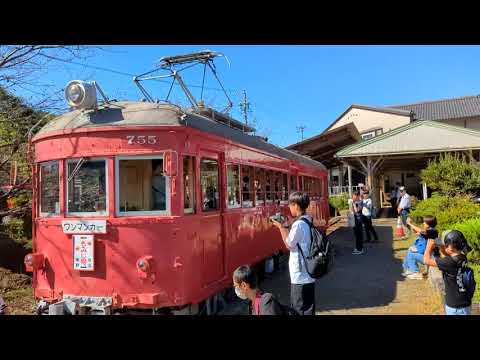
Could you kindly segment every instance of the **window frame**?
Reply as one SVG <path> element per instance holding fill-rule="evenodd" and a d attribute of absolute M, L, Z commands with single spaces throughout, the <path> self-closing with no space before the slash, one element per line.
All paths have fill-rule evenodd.
<path fill-rule="evenodd" d="M 266 193 L 265 189 L 266 181 L 266 169 L 261 167 L 254 167 L 254 191 L 255 207 L 264 206 L 266 205 Z M 255 181 L 257 181 L 257 179 L 260 183 L 260 187 L 261 191 L 259 192 L 262 197 L 263 194 L 263 198 L 257 199 L 257 195 L 258 193 L 256 188 L 255 187 Z M 263 174 L 263 177 L 258 175 Z"/>
<path fill-rule="evenodd" d="M 119 217 L 152 216 L 171 216 L 171 194 L 170 190 L 171 186 L 171 179 L 169 176 L 165 176 L 166 178 L 166 191 L 165 189 L 166 197 L 165 203 L 166 205 L 166 210 L 138 211 L 120 211 L 120 175 L 119 177 L 120 169 L 120 160 L 157 160 L 162 159 L 164 162 L 164 153 L 160 154 L 154 155 L 121 155 L 115 157 L 115 215 Z"/>
<path fill-rule="evenodd" d="M 240 185 L 241 183 L 240 189 L 241 207 L 249 209 L 250 208 L 254 208 L 255 206 L 254 201 L 256 193 L 255 190 L 254 186 L 255 176 L 255 167 L 251 165 L 247 165 L 244 164 L 240 165 Z M 244 168 L 247 168 L 248 170 L 247 174 L 249 178 L 249 191 L 246 193 L 250 194 L 251 200 L 245 201 L 244 200 L 243 182 L 244 174 Z M 248 204 L 246 207 L 244 203 Z"/>
<path fill-rule="evenodd" d="M 60 206 L 61 202 L 60 195 L 60 189 L 62 185 L 60 174 L 60 170 L 62 165 L 62 160 L 51 160 L 47 161 L 38 163 L 38 211 L 39 217 L 45 218 L 52 217 L 61 217 L 61 210 Z M 41 176 L 42 172 L 41 169 L 43 165 L 54 164 L 52 163 L 57 163 L 58 167 L 58 200 L 59 208 L 58 213 L 42 212 L 41 209 L 42 190 L 41 186 L 42 182 L 42 178 Z"/>
<path fill-rule="evenodd" d="M 225 197 L 226 203 L 226 208 L 229 209 L 237 209 L 242 207 L 242 198 L 241 177 L 241 165 L 236 163 L 227 163 L 225 164 L 226 176 L 226 199 Z M 239 199 L 239 203 L 235 205 L 230 205 L 228 202 L 228 190 L 229 184 L 228 180 L 229 180 L 228 176 L 228 172 L 229 166 L 233 166 L 237 167 L 238 171 L 238 185 Z"/>
<path fill-rule="evenodd" d="M 186 154 L 182 155 L 182 180 L 183 204 L 183 214 L 186 215 L 192 215 L 196 214 L 197 197 L 196 190 L 196 179 L 197 173 L 196 175 L 197 163 L 197 156 L 193 155 Z M 185 208 L 185 181 L 184 164 L 185 158 L 190 158 L 193 160 L 192 169 L 193 177 L 192 182 L 193 182 L 192 186 L 193 190 L 193 208 Z"/>
<path fill-rule="evenodd" d="M 200 196 L 200 209 L 202 214 L 206 214 L 211 213 L 218 212 L 222 211 L 221 198 L 221 183 L 222 179 L 221 168 L 221 164 L 220 159 L 206 156 L 200 156 L 199 163 L 199 174 Z M 205 210 L 203 205 L 204 203 L 204 198 L 202 184 L 202 164 L 203 160 L 215 161 L 217 164 L 217 194 L 218 192 L 217 208 Z"/>
<path fill-rule="evenodd" d="M 83 157 L 78 157 L 72 158 L 65 159 L 65 179 L 64 183 L 65 187 L 65 197 L 64 201 L 65 205 L 65 217 L 71 216 L 74 217 L 108 217 L 110 212 L 109 205 L 109 201 L 110 197 L 109 188 L 108 162 L 109 158 L 107 157 L 89 157 L 87 161 L 96 161 L 103 160 L 105 163 L 105 195 L 106 209 L 101 212 L 70 212 L 69 209 L 68 198 L 69 200 L 69 191 L 68 180 L 69 174 L 68 165 L 73 162 L 77 162 Z"/>

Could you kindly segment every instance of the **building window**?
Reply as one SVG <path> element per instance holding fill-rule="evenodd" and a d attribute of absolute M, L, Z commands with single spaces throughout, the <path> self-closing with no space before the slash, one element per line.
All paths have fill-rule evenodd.
<path fill-rule="evenodd" d="M 67 213 L 71 214 L 86 215 L 107 215 L 106 206 L 107 202 L 106 187 L 106 160 L 85 160 L 82 158 L 79 160 L 67 160 Z"/>
<path fill-rule="evenodd" d="M 242 207 L 247 208 L 253 207 L 254 187 L 254 168 L 250 166 L 242 166 Z"/>
<path fill-rule="evenodd" d="M 375 136 L 379 136 L 379 135 L 383 134 L 383 129 L 377 129 L 375 132 Z"/>
<path fill-rule="evenodd" d="M 121 157 L 117 158 L 118 163 L 117 167 L 118 171 L 117 183 L 118 188 L 117 195 L 117 213 L 124 215 L 161 215 L 168 214 L 169 210 L 169 179 L 164 173 L 164 161 L 162 157 L 158 156 L 154 157 Z"/>
<path fill-rule="evenodd" d="M 218 163 L 216 160 L 206 159 L 202 159 L 201 164 L 201 177 L 202 199 L 202 208 L 204 212 L 218 210 L 219 208 L 219 199 L 218 184 L 219 180 L 218 169 Z"/>
<path fill-rule="evenodd" d="M 189 156 L 184 156 L 183 161 L 183 185 L 184 195 L 184 214 L 191 214 L 195 213 L 195 157 Z"/>
<path fill-rule="evenodd" d="M 227 208 L 238 208 L 241 206 L 240 201 L 240 169 L 239 165 L 227 165 Z"/>
<path fill-rule="evenodd" d="M 369 132 L 367 133 L 361 134 L 361 136 L 363 140 L 367 140 L 372 138 L 375 137 L 375 131 L 371 131 L 373 132 Z"/>
<path fill-rule="evenodd" d="M 60 211 L 59 204 L 59 163 L 56 161 L 40 164 L 40 199 L 39 210 L 41 216 L 46 216 L 59 215 Z"/>

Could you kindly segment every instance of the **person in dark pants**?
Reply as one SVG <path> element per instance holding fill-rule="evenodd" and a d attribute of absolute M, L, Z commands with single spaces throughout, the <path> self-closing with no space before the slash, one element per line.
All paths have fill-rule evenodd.
<path fill-rule="evenodd" d="M 363 191 L 362 210 L 362 215 L 361 215 L 363 226 L 364 224 L 366 234 L 366 238 L 367 238 L 365 242 L 371 242 L 371 233 L 374 238 L 374 242 L 378 242 L 378 236 L 373 226 L 372 221 L 372 213 L 373 205 L 372 201 L 369 197 L 369 193 L 368 189 Z"/>
<path fill-rule="evenodd" d="M 358 255 L 363 255 L 363 225 L 361 216 L 362 210 L 362 202 L 360 198 L 360 193 L 357 191 L 352 194 L 352 205 L 354 221 L 353 228 L 355 240 L 355 248 L 351 254 Z"/>
<path fill-rule="evenodd" d="M 311 278 L 306 269 L 306 265 L 297 247 L 301 247 L 302 251 L 305 256 L 309 256 L 310 245 L 311 241 L 311 233 L 310 226 L 300 218 L 305 217 L 311 224 L 314 220 L 308 215 L 305 214 L 310 202 L 309 196 L 305 193 L 297 192 L 293 192 L 289 197 L 289 205 L 290 211 L 295 220 L 292 225 L 290 231 L 279 222 L 272 220 L 273 224 L 279 229 L 284 243 L 290 251 L 289 264 L 289 268 L 291 283 L 291 306 L 299 315 L 315 315 L 315 279 Z"/>

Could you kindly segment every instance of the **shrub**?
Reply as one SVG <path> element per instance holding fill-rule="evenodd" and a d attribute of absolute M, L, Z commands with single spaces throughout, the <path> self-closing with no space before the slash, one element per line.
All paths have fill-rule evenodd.
<path fill-rule="evenodd" d="M 480 218 L 473 218 L 468 220 L 461 222 L 452 225 L 451 229 L 460 231 L 465 236 L 468 245 L 471 249 L 468 254 L 470 259 L 476 260 L 480 260 Z"/>
<path fill-rule="evenodd" d="M 32 245 L 31 244 L 31 219 L 24 219 L 12 218 L 4 222 L 1 226 L 1 231 L 14 241 L 28 249 L 31 249 Z"/>
<path fill-rule="evenodd" d="M 436 216 L 437 220 L 437 230 L 442 231 L 451 228 L 452 225 L 473 218 L 480 217 L 480 205 L 472 202 L 469 196 L 465 195 L 460 195 L 453 197 L 449 197 L 434 193 L 431 198 L 426 199 L 419 202 L 414 210 L 410 213 L 410 217 L 417 223 L 422 223 L 422 216 L 429 215 Z"/>
<path fill-rule="evenodd" d="M 341 194 L 343 195 L 335 196 L 331 196 L 329 197 L 329 201 L 330 205 L 338 211 L 348 209 L 348 194 Z"/>
<path fill-rule="evenodd" d="M 439 159 L 435 161 L 430 161 L 426 169 L 421 171 L 421 175 L 422 181 L 426 182 L 431 189 L 439 191 L 441 194 L 453 196 L 459 194 L 477 194 L 480 190 L 480 168 L 467 162 L 463 156 L 448 154 L 441 155 Z"/>

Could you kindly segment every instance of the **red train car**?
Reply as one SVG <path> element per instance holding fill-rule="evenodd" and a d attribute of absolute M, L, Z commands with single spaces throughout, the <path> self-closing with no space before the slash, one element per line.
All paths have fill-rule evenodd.
<path fill-rule="evenodd" d="M 35 149 L 33 218 L 34 224 L 33 253 L 26 256 L 25 264 L 33 274 L 34 294 L 40 305 L 40 310 L 48 308 L 50 313 L 88 310 L 106 314 L 133 309 L 185 309 L 190 313 L 201 310 L 198 306 L 230 286 L 233 269 L 244 263 L 254 264 L 285 249 L 279 233 L 267 219 L 278 212 L 290 216 L 287 203 L 288 193 L 298 189 L 309 193 L 312 201 L 308 211 L 321 226 L 328 223 L 327 172 L 323 165 L 299 154 L 274 146 L 262 138 L 248 134 L 243 124 L 205 107 L 198 111 L 183 110 L 173 105 L 142 102 L 110 102 L 90 110 L 75 110 L 59 116 L 41 129 L 32 140 Z"/>

